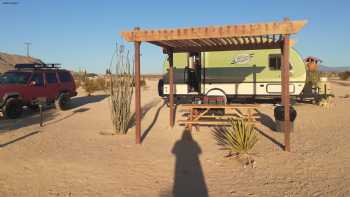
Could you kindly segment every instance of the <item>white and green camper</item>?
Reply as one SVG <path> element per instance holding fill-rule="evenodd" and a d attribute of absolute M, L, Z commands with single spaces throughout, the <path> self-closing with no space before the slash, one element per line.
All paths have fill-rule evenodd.
<path fill-rule="evenodd" d="M 211 52 L 189 53 L 175 53 L 173 58 L 174 70 L 174 94 L 176 98 L 187 97 L 194 97 L 202 95 L 225 97 L 226 101 L 235 98 L 245 98 L 249 97 L 256 98 L 280 98 L 281 94 L 281 49 L 266 49 L 264 50 L 251 50 L 231 51 Z M 290 83 L 289 88 L 291 96 L 299 96 L 302 92 L 306 83 L 307 71 L 306 66 L 302 58 L 297 51 L 291 48 L 290 53 Z M 165 97 L 169 94 L 168 71 L 169 66 L 167 61 L 164 62 L 164 76 L 159 82 L 159 95 Z"/>

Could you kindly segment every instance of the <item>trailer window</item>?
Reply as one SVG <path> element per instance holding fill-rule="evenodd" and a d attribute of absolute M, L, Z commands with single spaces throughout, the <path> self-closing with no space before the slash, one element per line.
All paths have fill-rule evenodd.
<path fill-rule="evenodd" d="M 269 66 L 270 70 L 280 70 L 281 68 L 281 55 L 279 54 L 273 54 L 269 55 Z"/>
<path fill-rule="evenodd" d="M 281 64 L 282 66 L 281 58 L 281 54 L 270 54 L 269 57 L 269 66 L 270 70 L 281 70 Z M 291 71 L 293 67 L 292 66 L 290 62 L 289 64 L 289 68 Z"/>

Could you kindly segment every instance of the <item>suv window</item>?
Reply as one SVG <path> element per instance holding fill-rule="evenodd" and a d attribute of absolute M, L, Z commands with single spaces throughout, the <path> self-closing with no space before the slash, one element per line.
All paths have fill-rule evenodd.
<path fill-rule="evenodd" d="M 42 86 L 44 85 L 43 74 L 41 73 L 33 73 L 31 80 L 31 84 L 34 80 L 35 83 L 35 86 Z"/>
<path fill-rule="evenodd" d="M 59 78 L 61 82 L 70 82 L 72 81 L 70 73 L 67 71 L 60 71 L 59 73 L 58 71 Z"/>
<path fill-rule="evenodd" d="M 46 80 L 48 84 L 52 84 L 57 83 L 57 80 L 56 73 L 52 72 L 47 72 L 46 75 Z"/>
<path fill-rule="evenodd" d="M 31 74 L 32 73 L 26 72 L 7 72 L 2 75 L 1 74 L 0 80 L 0 84 L 26 84 L 28 81 Z"/>

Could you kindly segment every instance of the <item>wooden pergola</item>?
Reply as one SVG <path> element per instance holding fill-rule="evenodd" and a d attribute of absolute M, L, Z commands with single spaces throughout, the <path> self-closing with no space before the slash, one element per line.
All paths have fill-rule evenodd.
<path fill-rule="evenodd" d="M 140 80 L 140 50 L 141 42 L 147 42 L 162 48 L 164 53 L 168 54 L 169 68 L 169 83 L 170 87 L 169 96 L 169 117 L 170 126 L 174 127 L 174 89 L 173 66 L 173 53 L 180 52 L 196 52 L 219 51 L 242 50 L 265 49 L 281 49 L 282 53 L 282 99 L 282 103 L 284 107 L 284 114 L 285 120 L 289 120 L 289 107 L 290 103 L 289 90 L 289 59 L 290 35 L 295 34 L 301 30 L 306 24 L 306 20 L 296 21 L 291 21 L 287 19 L 282 21 L 266 23 L 216 26 L 193 28 L 164 29 L 156 30 L 142 30 L 136 27 L 133 31 L 123 32 L 121 34 L 125 41 L 134 42 L 135 68 L 135 89 L 136 137 L 136 143 L 141 144 L 141 103 Z M 285 136 L 285 150 L 290 152 L 290 121 L 284 121 L 283 128 Z"/>

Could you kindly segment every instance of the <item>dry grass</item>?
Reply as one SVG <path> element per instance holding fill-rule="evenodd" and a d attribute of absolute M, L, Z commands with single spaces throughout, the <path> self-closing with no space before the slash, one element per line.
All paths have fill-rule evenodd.
<path fill-rule="evenodd" d="M 338 74 L 339 78 L 342 80 L 348 80 L 350 77 L 350 71 L 344 71 L 346 72 L 342 72 Z"/>

